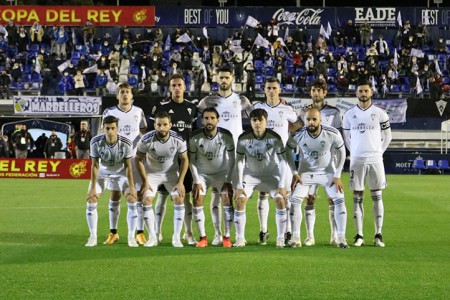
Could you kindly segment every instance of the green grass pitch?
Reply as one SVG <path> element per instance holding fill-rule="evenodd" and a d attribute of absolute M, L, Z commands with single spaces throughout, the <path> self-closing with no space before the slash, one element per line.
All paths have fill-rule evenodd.
<path fill-rule="evenodd" d="M 359 248 L 340 249 L 329 246 L 328 208 L 321 188 L 317 204 L 316 245 L 311 247 L 277 249 L 274 244 L 276 234 L 274 207 L 272 202 L 268 229 L 272 233 L 267 246 L 259 246 L 257 242 L 259 229 L 254 198 L 248 203 L 246 236 L 249 243 L 247 247 L 226 249 L 219 247 L 209 247 L 202 249 L 186 246 L 180 249 L 171 247 L 172 221 L 172 204 L 169 205 L 164 227 L 164 241 L 156 248 L 129 248 L 126 243 L 126 206 L 123 201 L 119 227 L 120 240 L 118 244 L 106 246 L 101 243 L 108 232 L 108 198 L 106 194 L 100 198 L 99 213 L 99 246 L 92 248 L 84 247 L 88 234 L 85 216 L 85 198 L 88 180 L 48 180 L 0 179 L 0 299 L 73 298 L 106 299 L 128 298 L 177 299 L 291 299 L 295 298 L 388 299 L 450 299 L 450 177 L 442 175 L 389 175 L 389 186 L 383 194 L 386 212 L 383 234 L 386 245 L 385 249 L 372 247 L 373 227 L 372 201 L 367 192 L 365 199 L 365 236 L 366 246 Z M 347 238 L 351 245 L 355 232 L 352 217 L 352 193 L 346 189 L 346 204 L 349 212 Z M 207 208 L 207 231 L 211 242 L 213 231 Z M 344 182 L 348 187 L 348 177 L 345 173 Z M 302 223 L 302 240 L 305 235 Z"/>

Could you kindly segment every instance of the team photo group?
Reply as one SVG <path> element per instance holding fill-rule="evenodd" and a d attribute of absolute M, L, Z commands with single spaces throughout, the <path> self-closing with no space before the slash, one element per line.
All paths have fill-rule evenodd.
<path fill-rule="evenodd" d="M 185 99 L 186 86 L 183 75 L 173 75 L 169 81 L 170 96 L 153 106 L 148 120 L 141 108 L 133 105 L 132 87 L 124 82 L 117 87 L 117 105 L 103 110 L 102 133 L 92 138 L 90 145 L 90 156 L 92 160 L 91 177 L 87 194 L 86 217 L 90 235 L 85 246 L 94 248 L 98 243 L 98 200 L 105 190 L 109 190 L 109 234 L 103 244 L 114 244 L 119 240 L 118 227 L 120 211 L 120 200 L 123 196 L 127 203 L 128 247 L 156 247 L 163 239 L 163 225 L 168 199 L 173 201 L 173 232 L 164 232 L 164 239 L 171 235 L 172 247 L 197 246 L 245 247 L 247 235 L 257 236 L 257 228 L 250 228 L 246 233 L 247 207 L 252 210 L 256 207 L 259 221 L 259 244 L 266 245 L 269 237 L 268 224 L 270 198 L 275 208 L 276 234 L 274 240 L 277 248 L 315 246 L 314 228 L 316 219 L 315 204 L 318 188 L 323 187 L 329 203 L 330 245 L 340 248 L 349 248 L 346 237 L 348 215 L 341 176 L 346 159 L 350 157 L 348 190 L 353 193 L 353 216 L 356 232 L 352 245 L 358 247 L 365 245 L 363 229 L 364 210 L 363 205 L 365 183 L 369 189 L 373 204 L 374 232 L 367 244 L 384 247 L 382 232 L 384 213 L 382 190 L 387 186 L 383 162 L 383 155 L 392 138 L 388 114 L 372 104 L 372 86 L 370 82 L 359 82 L 355 91 L 359 102 L 341 115 L 338 109 L 326 104 L 327 84 L 322 80 L 316 79 L 310 86 L 311 105 L 297 111 L 280 97 L 281 89 L 279 80 L 275 77 L 267 79 L 264 86 L 265 99 L 260 102 L 251 102 L 248 98 L 233 91 L 234 75 L 231 67 L 223 66 L 218 71 L 219 92 L 206 96 L 197 105 Z M 205 226 L 205 209 L 209 208 L 215 235 L 207 238 Z M 306 228 L 306 237 L 301 237 L 301 227 L 303 220 Z M 256 203 L 247 203 L 255 191 Z M 243 120 L 248 119 L 250 126 L 244 130 Z"/>

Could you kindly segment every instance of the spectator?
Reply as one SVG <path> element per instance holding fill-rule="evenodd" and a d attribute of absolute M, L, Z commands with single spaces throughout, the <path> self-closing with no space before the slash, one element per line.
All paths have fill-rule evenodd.
<path fill-rule="evenodd" d="M 438 74 L 437 73 L 434 77 L 430 77 L 429 79 L 430 87 L 429 92 L 430 90 L 430 98 L 434 100 L 438 100 L 442 98 L 443 96 L 443 92 L 442 85 L 443 85 L 442 81 L 442 77 Z"/>
<path fill-rule="evenodd" d="M 75 85 L 76 95 L 80 96 L 84 95 L 85 89 L 85 78 L 81 70 L 77 70 L 77 72 L 75 76 L 74 77 Z"/>
<path fill-rule="evenodd" d="M 273 44 L 277 39 L 279 35 L 280 26 L 276 23 L 278 22 L 273 18 L 272 18 L 269 25 L 267 27 L 267 40 Z"/>
<path fill-rule="evenodd" d="M 326 53 L 325 60 L 327 64 L 328 68 L 335 69 L 336 67 L 336 61 L 335 56 L 334 56 L 332 51 L 329 51 Z M 345 62 L 345 57 L 344 60 Z"/>
<path fill-rule="evenodd" d="M 92 137 L 90 132 L 89 129 L 89 125 L 87 120 L 82 120 L 80 123 L 80 129 L 73 137 L 73 141 L 77 159 L 89 159 L 90 157 L 90 142 Z"/>
<path fill-rule="evenodd" d="M 55 48 L 56 53 L 59 59 L 65 59 L 66 57 L 66 52 L 67 44 L 69 41 L 69 37 L 68 32 L 65 30 L 64 26 L 60 26 L 58 32 L 56 33 Z"/>
<path fill-rule="evenodd" d="M 194 96 L 198 97 L 199 101 L 202 97 L 201 96 L 201 91 L 202 85 L 206 82 L 206 78 L 204 70 L 202 68 L 201 69 L 199 64 L 196 64 L 196 66 L 194 66 L 192 72 L 193 76 L 194 90 Z"/>
<path fill-rule="evenodd" d="M 111 52 L 113 48 L 113 46 L 108 42 L 110 41 L 106 40 L 101 44 L 100 50 L 102 55 L 108 57 Z"/>
<path fill-rule="evenodd" d="M 157 28 L 155 29 L 154 42 L 158 42 L 161 45 L 163 42 L 164 35 L 163 34 L 163 30 L 162 32 L 161 28 Z"/>
<path fill-rule="evenodd" d="M 27 49 L 29 42 L 29 36 L 25 30 L 26 29 L 22 26 L 21 25 L 19 30 L 18 37 L 18 52 L 23 52 L 27 51 Z"/>
<path fill-rule="evenodd" d="M 102 55 L 100 59 L 96 62 L 98 70 L 108 70 L 110 66 L 110 62 L 105 55 Z"/>
<path fill-rule="evenodd" d="M 124 26 L 121 31 L 120 34 L 120 44 L 124 44 L 126 40 L 126 44 L 130 44 L 130 46 L 133 41 L 133 34 L 132 34 L 127 26 Z M 131 53 L 128 53 L 128 55 L 131 55 Z"/>
<path fill-rule="evenodd" d="M 299 49 L 296 49 L 293 55 L 292 56 L 292 61 L 294 68 L 294 72 L 297 73 L 297 70 L 301 67 L 303 59 L 302 55 L 301 54 Z"/>
<path fill-rule="evenodd" d="M 419 23 L 416 29 L 415 33 L 415 37 L 417 42 L 417 46 L 419 49 L 423 49 L 427 43 L 428 31 L 426 25 L 422 23 Z"/>
<path fill-rule="evenodd" d="M 150 52 L 150 54 L 153 58 L 153 56 L 157 56 L 159 60 L 163 58 L 163 50 L 159 42 L 154 42 L 153 46 Z M 191 54 L 190 57 L 192 56 Z M 183 53 L 182 54 L 183 56 Z"/>
<path fill-rule="evenodd" d="M 16 25 L 14 24 L 13 20 L 10 20 L 7 25 L 6 28 L 8 34 L 7 38 L 8 44 L 12 47 L 16 47 L 18 42 L 18 29 Z"/>
<path fill-rule="evenodd" d="M 318 63 L 314 66 L 314 74 L 316 77 L 320 77 L 318 76 L 321 75 L 325 78 L 327 77 L 328 67 L 324 56 L 320 56 L 319 59 Z"/>
<path fill-rule="evenodd" d="M 45 156 L 44 154 L 46 142 L 47 142 L 48 138 L 45 133 L 42 133 L 41 136 L 38 137 L 35 142 L 36 150 L 36 154 L 38 158 L 44 158 Z"/>
<path fill-rule="evenodd" d="M 387 40 L 384 40 L 382 35 L 379 35 L 377 40 L 373 43 L 373 45 L 377 51 L 380 59 L 384 59 L 388 57 L 390 53 L 389 47 L 386 41 Z"/>
<path fill-rule="evenodd" d="M 315 44 L 316 54 L 317 55 L 324 55 L 327 50 L 327 44 L 325 40 L 322 35 L 319 35 L 319 36 Z"/>
<path fill-rule="evenodd" d="M 247 97 L 253 100 L 256 98 L 255 95 L 255 74 L 256 76 L 255 70 L 253 66 L 253 63 L 250 62 L 245 65 L 244 70 L 247 76 L 246 77 L 246 91 Z"/>
<path fill-rule="evenodd" d="M 203 47 L 203 50 L 201 54 L 201 61 L 205 66 L 208 74 L 208 78 L 210 78 L 211 73 L 212 69 L 212 54 L 210 50 L 209 46 L 206 42 Z"/>
<path fill-rule="evenodd" d="M 46 158 L 51 158 L 51 159 L 55 158 L 55 153 L 61 150 L 63 145 L 59 137 L 58 138 L 55 130 L 52 130 L 52 132 L 49 138 L 46 142 L 44 150 L 44 154 Z"/>
<path fill-rule="evenodd" d="M 84 55 L 81 55 L 76 67 L 80 70 L 83 71 L 87 68 L 89 67 L 89 63 L 86 59 Z"/>
<path fill-rule="evenodd" d="M 124 39 L 122 43 L 121 44 L 119 52 L 119 56 L 123 58 L 124 57 L 132 57 L 133 53 L 132 52 L 132 48 L 128 40 Z"/>
<path fill-rule="evenodd" d="M 13 68 L 11 70 L 11 76 L 14 82 L 22 82 L 22 69 L 18 62 L 14 63 Z"/>
<path fill-rule="evenodd" d="M 336 86 L 338 90 L 339 95 L 344 96 L 348 92 L 348 88 L 349 82 L 347 75 L 347 70 L 343 68 L 340 68 L 335 75 L 336 77 Z"/>
<path fill-rule="evenodd" d="M 176 49 L 174 49 L 170 55 L 169 57 L 170 63 L 171 64 L 173 64 L 173 62 L 177 62 L 179 65 L 181 62 L 181 56 L 180 52 Z"/>
<path fill-rule="evenodd" d="M 96 30 L 93 24 L 90 19 L 88 19 L 82 28 L 83 37 L 83 41 L 84 45 L 88 44 L 92 46 L 93 44 L 93 40 Z"/>
<path fill-rule="evenodd" d="M 108 57 L 110 64 L 113 64 L 118 66 L 120 63 L 120 56 L 118 51 L 113 47 Z"/>
<path fill-rule="evenodd" d="M 435 52 L 439 54 L 446 54 L 448 52 L 445 41 L 444 41 L 443 37 L 439 37 L 435 46 Z"/>
<path fill-rule="evenodd" d="M 68 72 L 71 76 L 75 76 L 77 71 L 77 70 L 74 65 L 70 62 L 68 67 L 64 70 L 64 72 Z"/>
<path fill-rule="evenodd" d="M 170 68 L 169 73 L 169 77 L 170 77 L 175 74 L 180 74 L 182 75 L 183 73 L 181 69 L 179 68 L 179 64 L 177 62 L 173 62 Z"/>
<path fill-rule="evenodd" d="M 349 19 L 347 22 L 347 23 L 344 28 L 345 44 L 348 46 L 354 46 L 357 42 L 357 32 L 356 28 L 353 24 L 353 21 Z"/>
<path fill-rule="evenodd" d="M 10 152 L 10 147 L 7 135 L 3 135 L 0 139 L 0 158 L 9 158 L 11 153 Z"/>
<path fill-rule="evenodd" d="M 27 158 L 28 152 L 28 151 L 32 152 L 34 148 L 34 141 L 30 133 L 28 132 L 27 127 L 24 123 L 23 125 L 22 123 L 20 131 L 17 131 L 13 134 L 12 139 L 13 145 L 15 152 L 15 157 L 18 158 Z"/>
<path fill-rule="evenodd" d="M 159 76 L 157 81 L 158 91 L 159 96 L 163 97 L 167 97 L 168 93 L 169 83 L 169 76 L 165 70 L 162 70 Z"/>
<path fill-rule="evenodd" d="M 360 27 L 360 35 L 361 45 L 367 47 L 371 44 L 370 42 L 371 38 L 372 30 L 371 26 L 369 25 L 367 21 L 365 21 Z"/>
<path fill-rule="evenodd" d="M 128 56 L 123 56 L 120 63 L 119 72 L 119 82 L 127 82 L 130 68 L 130 61 Z"/>
<path fill-rule="evenodd" d="M 65 95 L 74 95 L 75 93 L 75 82 L 73 77 L 70 73 L 65 71 L 60 81 L 59 82 L 58 86 L 61 92 Z"/>
<path fill-rule="evenodd" d="M 220 67 L 222 65 L 222 61 L 221 50 L 220 46 L 216 46 L 215 48 L 214 46 L 214 51 L 212 55 L 213 68 L 214 67 Z"/>
<path fill-rule="evenodd" d="M 36 42 L 40 44 L 41 44 L 44 34 L 44 30 L 42 24 L 41 26 L 37 20 L 31 27 L 29 32 L 30 32 L 29 34 L 31 42 Z"/>
<path fill-rule="evenodd" d="M 10 77 L 7 73 L 5 69 L 3 69 L 0 76 L 0 94 L 2 99 L 5 99 L 4 94 L 5 91 L 6 93 L 6 99 L 10 99 L 10 85 L 11 81 Z"/>
<path fill-rule="evenodd" d="M 97 77 L 96 75 L 94 86 L 96 90 L 96 96 L 101 96 L 99 95 L 106 96 L 107 92 L 107 90 L 106 86 L 108 82 L 108 77 L 105 73 L 104 70 L 100 69 L 99 71 L 98 69 Z"/>

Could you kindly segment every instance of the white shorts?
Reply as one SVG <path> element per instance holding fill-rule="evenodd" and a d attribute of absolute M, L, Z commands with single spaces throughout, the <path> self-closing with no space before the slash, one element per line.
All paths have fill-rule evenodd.
<path fill-rule="evenodd" d="M 344 194 L 338 191 L 336 186 L 333 183 L 334 174 L 301 174 L 302 184 L 298 183 L 297 184 L 292 194 L 292 198 L 298 198 L 302 199 L 306 197 L 309 193 L 311 187 L 320 185 L 324 187 L 326 192 L 327 196 L 332 199 L 337 199 L 344 198 Z"/>
<path fill-rule="evenodd" d="M 243 188 L 247 197 L 247 198 L 251 198 L 252 194 L 255 189 L 259 191 L 266 192 L 270 194 L 272 198 L 276 197 L 278 193 L 277 193 L 279 182 L 279 177 L 271 175 L 265 176 L 260 176 L 257 178 L 251 175 L 245 174 L 243 180 Z"/>
<path fill-rule="evenodd" d="M 385 174 L 384 166 L 383 162 L 379 162 L 375 163 L 360 163 L 350 164 L 350 189 L 357 191 L 363 191 L 365 188 L 365 183 L 367 177 L 368 179 L 369 190 L 378 190 L 386 188 L 387 184 Z"/>
<path fill-rule="evenodd" d="M 226 173 L 220 173 L 216 174 L 209 175 L 203 174 L 199 174 L 198 176 L 200 181 L 198 183 L 202 185 L 203 189 L 204 190 L 199 193 L 203 196 L 206 195 L 207 189 L 208 188 L 210 187 L 215 188 L 220 192 L 226 179 L 227 175 Z"/>
<path fill-rule="evenodd" d="M 97 181 L 95 189 L 97 194 L 101 195 L 105 189 L 107 189 L 111 191 L 121 191 L 123 194 L 128 187 L 129 187 L 127 178 L 124 176 L 116 176 L 112 177 L 106 177 L 98 178 Z M 91 188 L 91 184 L 90 182 L 88 190 L 92 189 Z"/>
<path fill-rule="evenodd" d="M 169 174 L 163 173 L 150 173 L 152 174 L 147 173 L 147 179 L 150 186 L 152 190 L 149 189 L 144 196 L 144 198 L 146 197 L 150 197 L 154 198 L 157 192 L 160 185 L 164 185 L 167 191 L 169 191 L 169 192 L 172 197 L 174 196 L 178 196 L 178 192 L 173 190 L 176 186 L 179 176 L 178 178 L 178 173 Z M 140 190 L 141 184 L 137 184 L 138 188 L 138 190 Z"/>

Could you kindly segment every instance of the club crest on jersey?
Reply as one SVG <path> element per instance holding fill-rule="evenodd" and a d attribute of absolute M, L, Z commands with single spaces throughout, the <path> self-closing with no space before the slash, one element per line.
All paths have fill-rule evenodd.
<path fill-rule="evenodd" d="M 137 122 L 139 120 L 139 116 L 138 115 L 134 115 L 134 120 Z"/>
<path fill-rule="evenodd" d="M 175 151 L 175 147 L 170 147 L 171 154 L 172 153 Z"/>
<path fill-rule="evenodd" d="M 191 108 L 187 108 L 187 110 L 189 114 L 190 115 L 192 111 L 192 109 Z"/>
<path fill-rule="evenodd" d="M 375 114 L 371 114 L 372 121 L 373 120 L 375 120 L 376 115 Z"/>
<path fill-rule="evenodd" d="M 238 103 L 235 101 L 233 101 L 233 106 L 236 107 L 237 107 Z"/>
<path fill-rule="evenodd" d="M 282 118 L 284 113 L 282 112 L 284 111 L 279 111 L 278 113 L 280 118 Z"/>
<path fill-rule="evenodd" d="M 323 149 L 325 145 L 325 141 L 321 141 L 320 143 L 322 147 Z"/>

